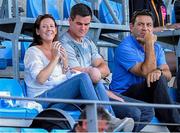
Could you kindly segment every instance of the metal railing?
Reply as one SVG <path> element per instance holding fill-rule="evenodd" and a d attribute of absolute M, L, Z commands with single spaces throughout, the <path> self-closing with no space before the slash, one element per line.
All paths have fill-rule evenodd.
<path fill-rule="evenodd" d="M 126 106 L 144 107 L 150 107 L 157 108 L 168 109 L 166 108 L 172 109 L 177 108 L 175 109 L 180 109 L 180 105 L 174 104 L 160 104 L 152 103 L 154 104 L 146 103 L 139 103 L 121 102 L 111 101 L 109 102 L 105 101 L 87 100 L 82 100 L 72 99 L 74 100 L 69 99 L 65 99 L 49 98 L 38 98 L 18 97 L 14 97 L 0 96 L 0 100 L 1 98 L 4 99 L 19 100 L 30 101 L 43 102 L 56 103 L 77 104 L 84 104 L 86 105 L 87 115 L 88 127 L 88 131 L 92 132 L 96 132 L 98 131 L 97 114 L 97 106 L 100 105 L 109 105 Z M 151 125 L 165 125 L 163 126 L 169 125 L 173 125 L 180 126 L 180 124 L 178 123 L 163 123 L 155 124 L 151 123 Z M 145 124 L 150 125 L 150 123 L 145 122 L 141 122 L 138 124 Z M 0 121 L 0 127 L 1 125 L 3 121 Z M 12 118 L 8 118 L 7 116 L 7 119 L 14 119 Z M 16 119 L 21 119 L 19 118 L 13 118 Z M 5 119 L 5 117 L 2 118 Z M 30 119 L 32 118 L 27 118 Z"/>

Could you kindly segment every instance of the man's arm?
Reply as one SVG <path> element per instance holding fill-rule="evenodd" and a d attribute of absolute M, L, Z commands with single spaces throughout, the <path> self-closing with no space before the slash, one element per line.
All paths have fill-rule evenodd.
<path fill-rule="evenodd" d="M 160 66 L 160 68 L 162 71 L 161 70 L 162 75 L 163 75 L 168 79 L 166 80 L 171 80 L 172 76 L 171 72 L 170 71 L 169 66 L 166 64 L 164 64 Z"/>
<path fill-rule="evenodd" d="M 162 65 L 158 68 L 149 73 L 146 78 L 147 83 L 148 87 L 150 87 L 150 83 L 152 83 L 158 80 L 159 80 L 159 79 L 161 75 L 165 76 L 167 80 L 170 80 L 172 76 L 168 66 L 167 64 L 164 64 Z"/>
<path fill-rule="evenodd" d="M 100 58 L 96 59 L 96 60 L 92 62 L 92 66 L 98 68 L 101 74 L 101 78 L 103 78 L 107 77 L 110 73 L 110 71 L 107 65 L 103 59 L 101 58 Z"/>
<path fill-rule="evenodd" d="M 121 102 L 125 102 L 124 99 L 119 96 L 115 95 L 114 93 L 109 90 L 106 90 L 108 96 L 113 99 Z"/>
<path fill-rule="evenodd" d="M 142 43 L 143 43 L 144 48 L 145 52 L 145 58 L 144 62 L 139 63 L 135 65 L 135 66 L 130 69 L 130 72 L 134 73 L 136 75 L 146 77 L 148 73 L 149 73 L 156 69 L 157 65 L 156 63 L 156 59 L 154 47 L 154 44 L 156 40 L 156 36 L 149 32 L 147 32 L 144 39 L 138 38 L 136 39 L 139 41 Z"/>
<path fill-rule="evenodd" d="M 87 72 L 90 76 L 94 84 L 95 83 L 96 83 L 103 78 L 104 78 L 109 75 L 110 72 L 108 67 L 104 60 L 102 58 L 98 58 L 93 61 L 91 66 L 87 67 L 79 67 L 81 66 L 77 67 L 75 67 L 72 69 L 83 72 Z"/>

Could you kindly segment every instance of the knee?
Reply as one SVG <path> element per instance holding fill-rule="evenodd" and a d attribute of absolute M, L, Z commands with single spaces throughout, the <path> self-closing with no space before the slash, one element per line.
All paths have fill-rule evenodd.
<path fill-rule="evenodd" d="M 154 108 L 149 107 L 145 107 L 142 113 L 144 119 L 148 122 L 150 122 L 152 120 L 155 115 L 155 113 Z"/>
<path fill-rule="evenodd" d="M 159 78 L 158 82 L 163 83 L 167 83 L 168 82 L 165 76 L 161 75 L 163 76 L 160 76 L 160 80 Z"/>
<path fill-rule="evenodd" d="M 159 80 L 153 83 L 156 87 L 156 89 L 160 90 L 162 89 L 165 90 L 163 89 L 167 89 L 168 85 L 167 82 L 168 84 L 168 82 L 165 76 L 161 75 L 163 76 L 160 76 Z M 157 86 L 158 86 L 159 87 L 157 87 Z"/>
<path fill-rule="evenodd" d="M 129 117 L 133 119 L 134 121 L 139 122 L 141 118 L 141 110 L 139 108 L 135 107 L 127 107 L 129 108 L 125 110 L 121 110 L 124 112 L 120 114 L 121 117 L 119 118 Z M 114 108 L 113 109 L 114 111 Z"/>
<path fill-rule="evenodd" d="M 135 120 L 133 121 L 139 122 L 141 118 L 141 113 L 140 109 L 136 108 L 135 108 L 131 111 L 129 111 L 129 117 L 133 118 Z"/>
<path fill-rule="evenodd" d="M 78 75 L 81 80 L 91 80 L 88 74 L 86 73 L 82 73 Z"/>

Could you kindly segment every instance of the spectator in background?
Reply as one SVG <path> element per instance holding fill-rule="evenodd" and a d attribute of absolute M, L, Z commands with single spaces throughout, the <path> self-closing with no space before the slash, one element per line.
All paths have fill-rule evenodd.
<path fill-rule="evenodd" d="M 165 4 L 164 4 L 163 0 L 138 0 L 138 2 L 135 0 L 129 0 L 129 8 L 130 18 L 131 20 L 134 11 L 139 10 L 146 9 L 150 10 L 153 14 L 154 18 L 154 27 L 164 26 L 165 25 L 167 21 L 167 16 L 166 18 L 167 13 Z"/>
<path fill-rule="evenodd" d="M 102 97 L 98 97 L 95 91 L 95 89 L 89 76 L 87 73 L 79 73 L 71 71 L 68 65 L 68 60 L 67 55 L 65 50 L 61 44 L 57 39 L 58 34 L 57 25 L 53 17 L 48 14 L 40 15 L 36 20 L 34 25 L 34 29 L 33 36 L 34 38 L 32 43 L 26 52 L 24 60 L 25 70 L 24 79 L 27 86 L 27 93 L 29 97 L 51 98 L 70 99 L 82 99 L 95 100 L 99 100 L 110 101 L 103 87 L 98 87 L 98 94 Z M 128 118 L 121 120 L 112 116 L 109 112 L 113 113 L 111 106 L 106 106 L 107 111 L 111 117 L 111 121 L 113 121 L 113 129 L 110 122 L 111 132 L 115 129 L 119 132 L 118 128 L 122 126 L 121 124 L 126 120 L 128 120 L 126 124 L 124 124 L 125 131 L 132 131 L 134 126 L 134 122 L 132 118 Z M 53 105 L 52 103 L 46 102 L 40 102 L 44 109 L 50 107 L 54 107 L 62 109 L 67 109 L 67 104 L 57 104 Z M 116 127 L 114 126 L 116 123 Z"/>
<path fill-rule="evenodd" d="M 179 0 L 175 0 L 174 5 L 175 15 L 176 23 L 180 23 L 180 1 Z"/>
<path fill-rule="evenodd" d="M 112 77 L 112 81 L 110 85 L 110 90 L 116 93 L 136 99 L 151 103 L 169 104 L 173 104 L 173 102 L 169 95 L 167 91 L 168 85 L 167 87 L 167 83 L 171 78 L 171 73 L 167 64 L 166 64 L 164 52 L 163 51 L 159 44 L 155 43 L 157 38 L 153 33 L 153 15 L 150 11 L 146 10 L 134 11 L 131 21 L 130 28 L 132 34 L 124 39 L 118 46 L 115 52 L 114 65 L 114 69 Z M 174 123 L 180 123 L 180 115 L 177 109 L 160 109 L 156 108 L 155 111 L 156 115 L 161 122 Z M 180 131 L 180 126 L 167 126 L 171 132 L 172 131 L 176 132 Z"/>
<path fill-rule="evenodd" d="M 105 112 L 104 108 L 100 107 L 97 107 L 97 118 L 98 126 L 97 124 L 98 128 L 98 132 L 102 133 L 106 131 L 109 125 L 108 124 L 111 118 L 110 117 L 106 111 Z M 82 111 L 77 124 L 75 124 L 73 129 L 69 132 L 77 132 L 75 133 L 82 132 L 88 132 L 88 129 L 87 116 L 86 110 L 84 110 Z"/>
<path fill-rule="evenodd" d="M 97 49 L 93 41 L 86 37 L 86 33 L 89 31 L 89 27 L 92 17 L 92 12 L 90 8 L 86 5 L 82 4 L 76 4 L 76 5 L 72 7 L 70 16 L 69 21 L 69 27 L 68 31 L 63 34 L 60 39 L 68 54 L 69 64 L 70 67 L 74 70 L 88 73 L 90 75 L 91 79 L 93 82 L 96 89 L 97 95 L 99 95 L 98 88 L 98 83 L 102 87 L 104 87 L 103 82 L 102 84 L 101 79 L 105 78 L 110 73 L 107 65 L 103 59 L 98 53 Z M 139 107 L 119 106 L 113 106 L 113 109 L 115 113 L 115 115 L 122 119 L 126 117 L 131 117 L 137 122 L 150 122 L 154 114 L 153 110 L 152 108 L 144 107 Z M 112 100 L 117 100 L 121 102 L 141 102 L 136 100 L 127 98 L 128 97 L 118 97 L 110 91 L 107 90 L 107 93 L 111 99 Z M 144 124 L 136 124 L 136 125 L 133 131 L 139 131 L 146 125 Z"/>
<path fill-rule="evenodd" d="M 168 14 L 167 16 L 167 10 L 165 5 L 163 1 L 164 0 L 138 0 L 138 2 L 135 0 L 129 0 L 129 6 L 130 20 L 132 17 L 132 15 L 134 11 L 138 10 L 147 9 L 152 12 L 152 13 L 154 17 L 154 27 L 153 31 L 156 32 L 163 31 L 165 29 L 179 29 L 180 27 L 180 23 L 170 24 L 170 18 Z"/>

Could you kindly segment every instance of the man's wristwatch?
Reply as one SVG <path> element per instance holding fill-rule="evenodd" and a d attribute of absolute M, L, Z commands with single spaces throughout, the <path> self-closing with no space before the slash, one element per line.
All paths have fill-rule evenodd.
<path fill-rule="evenodd" d="M 162 76 L 163 74 L 163 70 L 161 68 L 157 68 L 157 71 L 158 69 L 161 73 Z"/>

